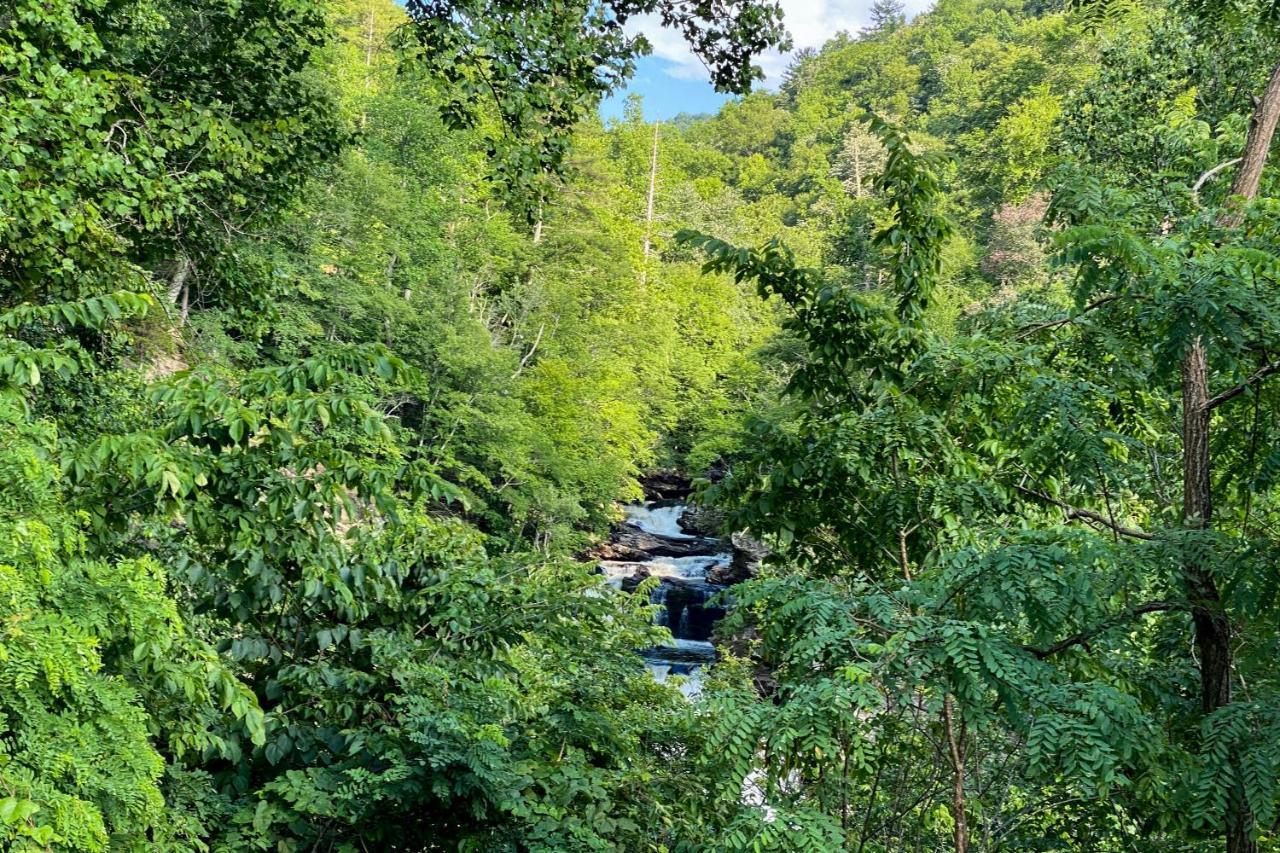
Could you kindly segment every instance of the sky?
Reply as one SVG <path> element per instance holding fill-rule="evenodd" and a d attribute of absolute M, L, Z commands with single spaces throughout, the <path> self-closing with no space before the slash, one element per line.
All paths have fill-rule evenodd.
<path fill-rule="evenodd" d="M 678 33 L 660 28 L 652 18 L 645 18 L 632 26 L 646 35 L 653 47 L 653 54 L 638 61 L 636 73 L 626 89 L 606 100 L 601 107 L 601 114 L 607 118 L 620 116 L 628 93 L 643 96 L 646 119 L 667 120 L 681 113 L 713 112 L 730 98 L 714 91 L 709 82 L 706 70 L 692 54 Z M 856 32 L 867 25 L 873 0 L 780 0 L 795 48 L 818 47 L 840 31 Z M 759 58 L 758 62 L 767 76 L 762 86 L 773 89 L 780 83 L 791 56 L 773 52 Z M 933 0 L 903 0 L 909 16 L 932 6 Z"/>

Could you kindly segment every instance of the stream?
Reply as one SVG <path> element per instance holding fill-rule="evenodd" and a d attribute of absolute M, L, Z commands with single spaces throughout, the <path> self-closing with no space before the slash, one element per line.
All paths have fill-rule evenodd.
<path fill-rule="evenodd" d="M 724 608 L 710 604 L 712 598 L 727 586 L 707 579 L 723 575 L 734 559 L 732 548 L 725 540 L 688 533 L 679 525 L 688 505 L 673 501 L 651 501 L 626 506 L 626 522 L 612 540 L 606 556 L 619 559 L 602 559 L 599 565 L 611 584 L 630 593 L 647 577 L 656 576 L 661 582 L 652 594 L 652 603 L 661 606 L 655 620 L 672 632 L 673 644 L 642 650 L 645 665 L 659 683 L 673 676 L 683 676 L 679 690 L 692 698 L 701 692 L 701 670 L 715 661 L 716 653 L 711 638 L 714 625 L 724 614 Z"/>

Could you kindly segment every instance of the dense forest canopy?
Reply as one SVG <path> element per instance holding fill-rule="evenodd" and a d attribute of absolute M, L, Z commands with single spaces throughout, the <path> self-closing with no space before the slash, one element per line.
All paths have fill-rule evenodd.
<path fill-rule="evenodd" d="M 758 55 L 790 46 L 779 7 L 768 0 L 515 3 L 497 0 L 9 0 L 0 11 L 0 848 L 18 851 L 1149 851 L 1280 851 L 1280 178 L 1270 155 L 1280 114 L 1280 7 L 1266 0 L 943 0 L 911 20 L 894 0 L 868 2 L 871 26 L 797 53 L 777 87 L 759 86 Z M 672 642 L 650 601 L 659 579 L 611 587 L 595 556 L 655 470 L 692 479 L 711 532 L 759 538 L 772 553 L 721 595 L 715 661 L 694 698 L 649 676 L 636 651 Z M 649 47 L 629 24 L 641 16 L 677 30 L 732 101 L 717 113 L 649 123 L 637 98 L 616 121 L 596 115 Z"/>

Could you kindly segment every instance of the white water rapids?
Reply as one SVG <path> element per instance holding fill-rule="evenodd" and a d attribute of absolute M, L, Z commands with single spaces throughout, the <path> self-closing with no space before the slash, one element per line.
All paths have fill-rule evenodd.
<path fill-rule="evenodd" d="M 692 540 L 698 538 L 686 533 L 679 525 L 679 520 L 688 508 L 685 504 L 678 504 L 659 507 L 651 503 L 629 505 L 625 507 L 628 523 L 647 533 L 672 539 L 685 540 Z"/>
<path fill-rule="evenodd" d="M 730 565 L 733 553 L 720 550 L 723 546 L 719 540 L 686 533 L 678 523 L 688 507 L 683 504 L 658 504 L 650 502 L 625 506 L 627 524 L 646 534 L 683 545 L 695 546 L 691 550 L 703 552 L 681 557 L 653 556 L 633 561 L 602 561 L 600 567 L 612 586 L 621 588 L 625 579 L 646 575 L 661 578 L 663 583 L 652 593 L 652 603 L 665 607 L 657 614 L 657 622 L 670 628 L 674 637 L 671 644 L 642 650 L 645 664 L 656 680 L 662 683 L 672 676 L 681 676 L 680 690 L 691 698 L 701 693 L 701 670 L 715 661 L 715 648 L 709 640 L 710 625 L 723 611 L 717 607 L 708 607 L 707 602 L 721 587 L 707 582 L 708 571 Z"/>

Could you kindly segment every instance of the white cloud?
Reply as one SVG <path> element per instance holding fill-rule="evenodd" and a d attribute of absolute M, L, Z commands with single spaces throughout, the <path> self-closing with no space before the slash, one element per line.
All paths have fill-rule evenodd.
<path fill-rule="evenodd" d="M 841 31 L 856 32 L 869 24 L 872 0 L 779 0 L 784 12 L 786 25 L 792 36 L 795 49 L 816 48 Z M 675 79 L 708 81 L 708 74 L 702 64 L 692 53 L 679 33 L 662 28 L 653 16 L 633 19 L 628 28 L 635 32 L 643 32 L 652 44 L 654 56 L 664 61 L 664 72 Z M 757 61 L 766 74 L 765 86 L 776 87 L 790 60 L 790 55 L 774 51 L 760 57 Z M 903 0 L 909 15 L 919 12 L 932 5 L 932 0 Z"/>
<path fill-rule="evenodd" d="M 676 31 L 662 27 L 656 16 L 646 15 L 634 19 L 628 23 L 628 30 L 643 32 L 652 47 L 652 55 L 662 60 L 666 63 L 663 69 L 666 74 L 677 79 L 705 81 L 709 79 L 706 69 L 698 58 L 694 55 L 681 35 Z"/>

